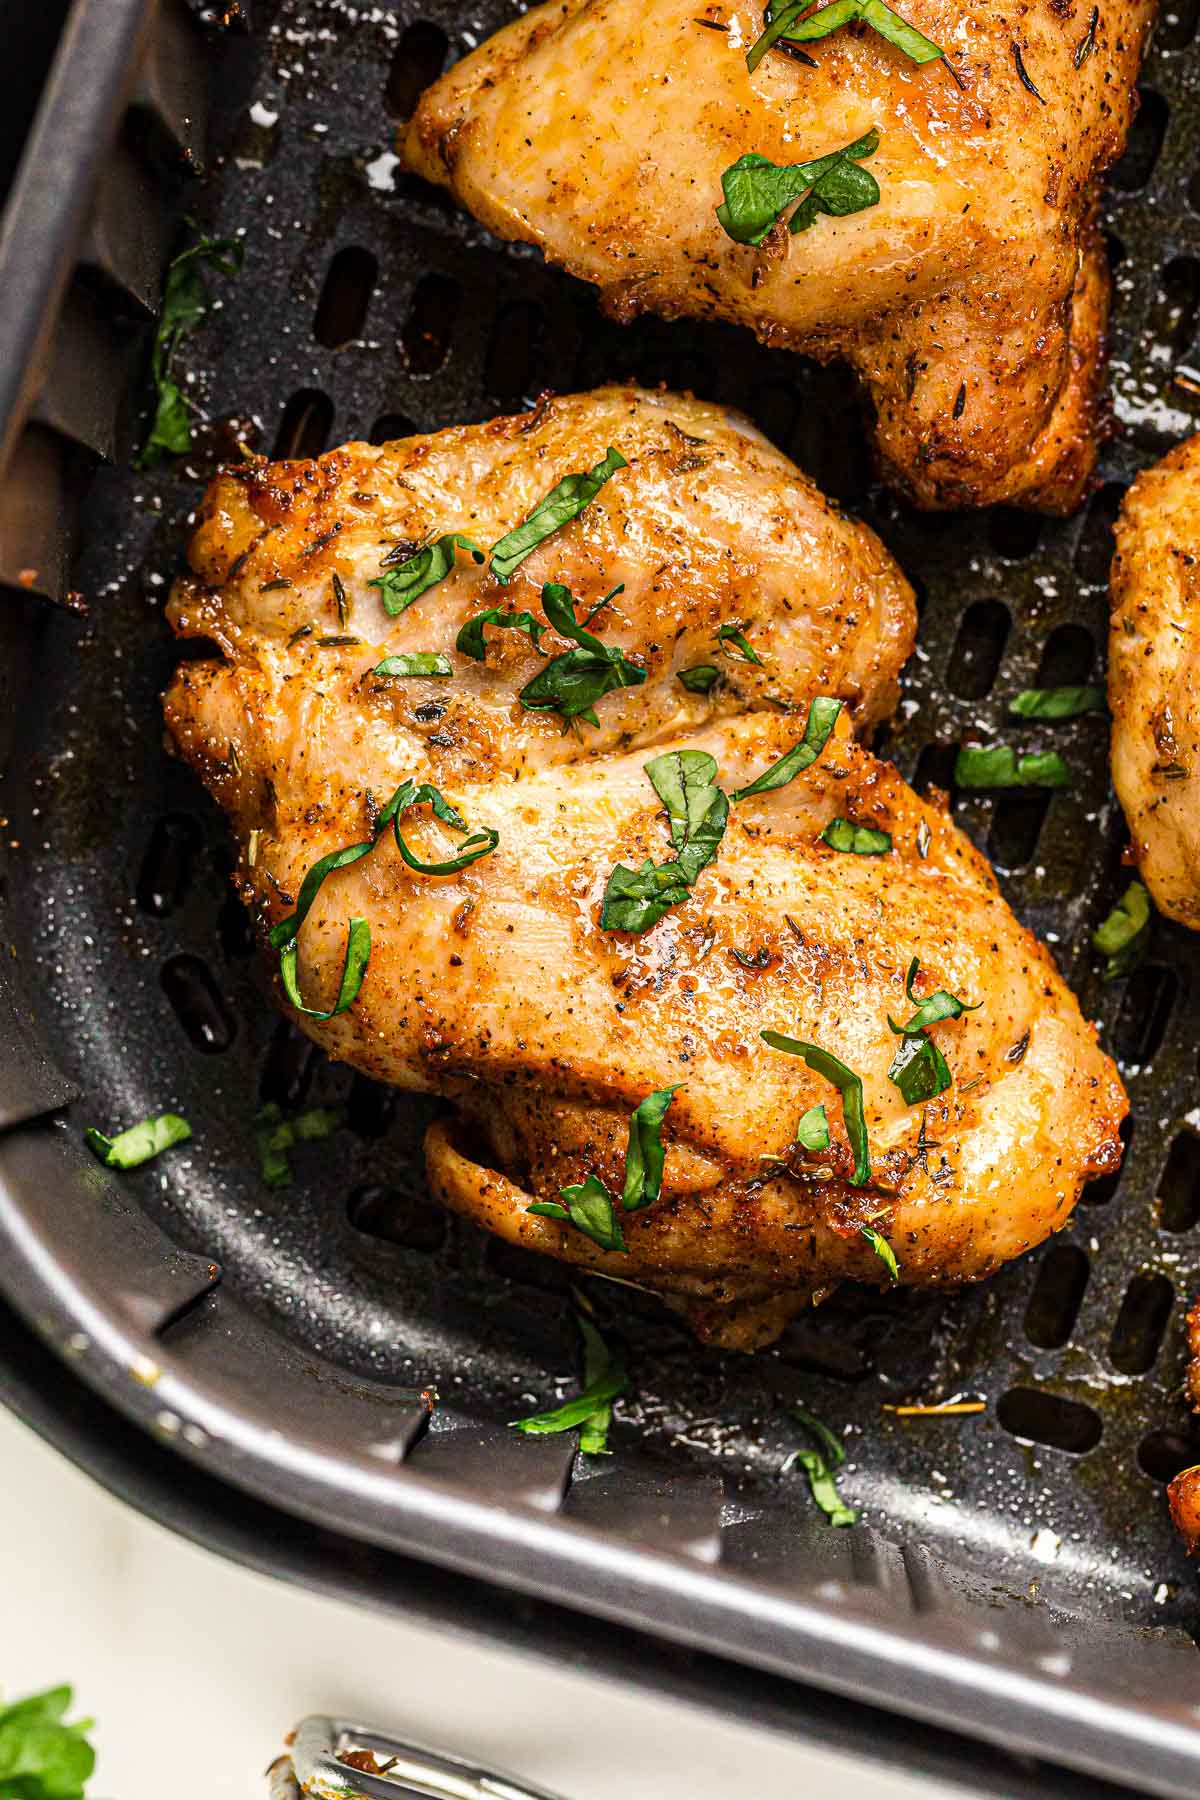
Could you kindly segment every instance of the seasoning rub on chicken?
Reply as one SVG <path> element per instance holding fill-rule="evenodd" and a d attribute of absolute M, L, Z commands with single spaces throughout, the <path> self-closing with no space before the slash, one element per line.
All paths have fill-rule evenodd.
<path fill-rule="evenodd" d="M 547 402 L 533 413 L 375 448 L 354 444 L 314 461 L 228 470 L 210 488 L 169 613 L 177 633 L 214 639 L 221 655 L 180 665 L 165 702 L 170 736 L 229 813 L 240 848 L 237 885 L 268 939 L 288 1004 L 318 1043 L 368 1074 L 451 1101 L 426 1139 L 430 1181 L 441 1199 L 509 1239 L 656 1290 L 707 1339 L 753 1349 L 842 1278 L 944 1283 L 980 1278 L 1066 1222 L 1084 1180 L 1114 1166 L 1125 1096 L 1049 958 L 1011 916 L 986 865 L 956 829 L 855 740 L 891 707 L 915 626 L 911 590 L 873 535 L 840 515 L 740 417 L 677 396 L 614 389 Z"/>
<path fill-rule="evenodd" d="M 604 307 L 623 320 L 642 312 L 731 320 L 753 328 L 765 342 L 855 366 L 875 414 L 879 449 L 887 476 L 921 506 L 937 508 L 1009 502 L 1057 514 L 1080 504 L 1096 459 L 1109 278 L 1095 219 L 1099 174 L 1119 155 L 1136 105 L 1135 82 L 1155 0 L 1006 0 L 908 0 L 892 9 L 775 0 L 769 30 L 760 0 L 552 0 L 532 7 L 453 68 L 425 94 L 401 144 L 408 168 L 446 187 L 496 235 L 537 245 L 550 260 L 600 287 Z"/>

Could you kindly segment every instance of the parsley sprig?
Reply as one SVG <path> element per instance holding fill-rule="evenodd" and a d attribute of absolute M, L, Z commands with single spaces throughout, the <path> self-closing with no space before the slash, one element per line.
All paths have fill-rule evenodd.
<path fill-rule="evenodd" d="M 67 1722 L 66 1715 L 73 1703 L 73 1689 L 66 1685 L 25 1697 L 5 1707 L 0 1706 L 0 1795 L 16 1800 L 84 1800 L 85 1785 L 94 1772 L 95 1756 L 87 1737 L 93 1722 L 89 1719 Z"/>

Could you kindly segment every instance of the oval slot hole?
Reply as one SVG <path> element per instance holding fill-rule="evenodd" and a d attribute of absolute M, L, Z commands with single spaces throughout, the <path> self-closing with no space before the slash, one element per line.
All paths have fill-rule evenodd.
<path fill-rule="evenodd" d="M 1168 105 L 1162 95 L 1151 89 L 1139 88 L 1140 107 L 1132 125 L 1124 152 L 1119 160 L 1110 170 L 1107 179 L 1111 188 L 1131 194 L 1145 187 L 1156 166 L 1165 136 L 1169 115 Z"/>
<path fill-rule="evenodd" d="M 1158 1188 L 1161 1227 L 1175 1234 L 1190 1231 L 1200 1220 L 1200 1137 L 1189 1131 L 1182 1131 L 1173 1140 Z"/>
<path fill-rule="evenodd" d="M 201 845 L 202 835 L 198 822 L 184 814 L 168 814 L 155 823 L 134 891 L 137 903 L 142 910 L 158 918 L 168 917 L 182 899 L 189 885 L 194 859 Z"/>
<path fill-rule="evenodd" d="M 327 395 L 317 389 L 300 389 L 286 403 L 277 432 L 272 454 L 273 460 L 305 459 L 319 456 L 327 446 L 333 423 L 333 402 Z"/>
<path fill-rule="evenodd" d="M 1126 1290 L 1110 1342 L 1110 1358 L 1116 1370 L 1127 1375 L 1143 1375 L 1153 1366 L 1171 1318 L 1175 1296 L 1173 1284 L 1164 1275 L 1143 1273 L 1134 1277 Z"/>
<path fill-rule="evenodd" d="M 1038 547 L 1044 523 L 1043 519 L 1034 514 L 1007 507 L 997 507 L 990 513 L 988 529 L 991 546 L 1004 560 L 1017 561 L 1029 557 Z"/>
<path fill-rule="evenodd" d="M 314 1066 L 318 1053 L 313 1045 L 287 1020 L 280 1020 L 276 1026 L 259 1081 L 259 1093 L 262 1103 L 272 1102 L 291 1111 L 303 1106 L 308 1094 Z"/>
<path fill-rule="evenodd" d="M 380 445 L 408 438 L 419 434 L 419 428 L 407 415 L 388 413 L 382 415 L 375 420 L 371 427 L 368 440 L 372 445 Z"/>
<path fill-rule="evenodd" d="M 356 1074 L 352 1083 L 347 1104 L 347 1122 L 351 1130 L 365 1137 L 379 1137 L 384 1135 L 393 1121 L 397 1103 L 397 1089 Z"/>
<path fill-rule="evenodd" d="M 485 359 L 484 382 L 486 390 L 502 402 L 514 402 L 523 398 L 536 377 L 539 366 L 544 366 L 541 348 L 544 321 L 540 308 L 529 302 L 519 302 L 502 308 L 495 319 Z"/>
<path fill-rule="evenodd" d="M 1110 482 L 1100 489 L 1091 502 L 1080 538 L 1075 560 L 1078 573 L 1086 583 L 1099 587 L 1107 586 L 1115 547 L 1114 527 L 1125 492 L 1124 484 Z"/>
<path fill-rule="evenodd" d="M 963 616 L 947 668 L 947 683 L 953 693 L 964 699 L 979 699 L 991 692 L 1011 629 L 1011 617 L 1007 608 L 999 601 L 985 600 L 972 604 Z"/>
<path fill-rule="evenodd" d="M 234 1024 L 207 967 L 199 957 L 184 953 L 171 958 L 162 970 L 161 983 L 169 1001 L 192 1044 L 200 1051 L 211 1054 L 226 1051 L 234 1039 Z"/>
<path fill-rule="evenodd" d="M 336 253 L 328 268 L 314 318 L 314 334 L 318 342 L 331 349 L 343 348 L 361 336 L 378 273 L 377 260 L 368 250 L 355 246 L 347 246 Z"/>
<path fill-rule="evenodd" d="M 1048 789 L 1031 789 L 1002 792 L 997 801 L 988 844 L 990 858 L 1001 870 L 1012 871 L 1023 868 L 1033 860 L 1052 797 Z"/>
<path fill-rule="evenodd" d="M 1026 1311 L 1024 1323 L 1025 1334 L 1032 1343 L 1042 1348 L 1058 1348 L 1068 1342 L 1088 1283 L 1090 1267 L 1086 1254 L 1075 1244 L 1059 1244 L 1050 1249 L 1042 1259 Z"/>
<path fill-rule="evenodd" d="M 1084 1454 L 1099 1444 L 1102 1434 L 1102 1420 L 1090 1406 L 1035 1389 L 1015 1388 L 1007 1391 L 998 1402 L 997 1415 L 1003 1428 L 1014 1436 L 1075 1454 Z"/>
<path fill-rule="evenodd" d="M 1117 1169 L 1110 1174 L 1100 1177 L 1085 1185 L 1081 1196 L 1082 1200 L 1090 1205 L 1104 1205 L 1111 1201 L 1116 1192 L 1127 1164 L 1134 1133 L 1132 1118 L 1127 1116 L 1121 1125 L 1119 1133 L 1124 1149 L 1122 1160 Z"/>
<path fill-rule="evenodd" d="M 1168 354 L 1162 355 L 1162 361 L 1172 362 L 1189 348 L 1193 338 L 1200 306 L 1200 262 L 1190 257 L 1177 257 L 1167 264 L 1160 277 L 1158 292 L 1150 310 L 1148 330 L 1154 346 L 1161 346 Z"/>
<path fill-rule="evenodd" d="M 1200 14 L 1200 0 L 1175 0 L 1174 4 L 1160 19 L 1155 32 L 1155 45 L 1156 49 L 1175 50 L 1187 47 L 1194 39 Z"/>
<path fill-rule="evenodd" d="M 1143 1472 L 1157 1482 L 1168 1483 L 1184 1470 L 1200 1463 L 1200 1445 L 1175 1431 L 1161 1430 L 1150 1434 L 1140 1442 L 1137 1454 L 1138 1463 Z"/>
<path fill-rule="evenodd" d="M 1047 641 L 1039 666 L 1038 683 L 1040 687 L 1074 686 L 1087 685 L 1095 662 L 1095 644 L 1090 632 L 1080 625 L 1070 623 L 1057 628 Z"/>
<path fill-rule="evenodd" d="M 924 746 L 918 759 L 914 776 L 913 785 L 918 793 L 924 795 L 931 786 L 948 793 L 952 793 L 954 772 L 957 756 L 957 746 L 934 743 Z"/>
<path fill-rule="evenodd" d="M 444 66 L 448 49 L 448 39 L 444 30 L 432 21 L 416 20 L 406 28 L 393 55 L 385 86 L 385 104 L 390 115 L 396 120 L 408 120 L 414 112 L 421 94 L 440 74 Z"/>
<path fill-rule="evenodd" d="M 347 1218 L 354 1229 L 366 1236 L 388 1242 L 403 1248 L 431 1252 L 439 1249 L 445 1239 L 446 1223 L 445 1214 L 432 1202 L 384 1185 L 370 1184 L 354 1189 L 347 1202 Z"/>
<path fill-rule="evenodd" d="M 401 355 L 407 370 L 416 375 L 434 374 L 445 362 L 461 301 L 461 290 L 457 282 L 437 274 L 428 274 L 418 283 L 400 340 Z"/>
<path fill-rule="evenodd" d="M 563 1266 L 546 1257 L 495 1238 L 488 1238 L 486 1260 L 488 1269 L 507 1281 L 545 1293 L 561 1294 L 569 1283 L 563 1279 L 564 1273 Z"/>
<path fill-rule="evenodd" d="M 1114 1042 L 1117 1060 L 1126 1067 L 1143 1067 L 1152 1061 L 1163 1041 L 1177 997 L 1179 984 L 1176 972 L 1162 965 L 1151 965 L 1141 969 L 1134 980 L 1129 982 L 1114 1033 Z"/>

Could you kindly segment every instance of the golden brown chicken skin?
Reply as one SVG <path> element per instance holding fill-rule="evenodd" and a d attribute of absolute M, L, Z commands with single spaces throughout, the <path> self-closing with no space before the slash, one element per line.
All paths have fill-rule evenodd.
<path fill-rule="evenodd" d="M 454 1111 L 431 1129 L 425 1148 L 434 1192 L 503 1237 L 658 1291 L 707 1339 L 752 1349 L 840 1279 L 889 1279 L 861 1226 L 884 1233 L 908 1282 L 977 1280 L 1066 1222 L 1084 1179 L 1115 1166 L 1125 1096 L 1047 955 L 1010 914 L 985 863 L 949 822 L 857 743 L 853 731 L 888 705 L 912 632 L 912 596 L 882 548 L 864 528 L 839 518 L 784 459 L 735 418 L 674 396 L 608 391 L 550 403 L 537 415 L 220 477 L 209 491 L 170 612 L 177 631 L 215 637 L 224 657 L 181 664 L 165 702 L 170 737 L 228 811 L 240 848 L 237 885 L 263 929 L 288 916 L 306 873 L 321 856 L 372 835 L 380 805 L 408 775 L 435 783 L 471 827 L 499 834 L 494 851 L 449 876 L 413 872 L 390 837 L 324 882 L 299 934 L 298 984 L 309 1007 L 333 1007 L 352 916 L 369 922 L 372 954 L 357 999 L 338 1017 L 299 1021 L 329 1053 L 382 1080 L 447 1096 Z M 671 841 L 645 763 L 677 747 L 709 752 L 726 793 L 750 784 L 801 739 L 814 693 L 844 699 L 821 755 L 783 788 L 734 803 L 719 851 L 685 899 L 642 935 L 600 929 L 603 892 L 613 866 L 667 861 Z M 481 664 L 454 649 L 463 619 L 494 604 L 539 610 L 541 581 L 560 578 L 590 608 L 622 577 L 626 590 L 592 627 L 648 670 L 645 684 L 597 700 L 598 727 L 524 709 L 516 691 L 544 661 L 520 632 L 497 632 Z M 611 442 L 628 460 L 583 513 L 534 553 L 505 588 L 469 562 L 393 620 L 366 583 L 392 542 L 460 527 L 488 545 L 566 473 L 593 463 Z M 603 1250 L 576 1229 L 528 1210 L 591 1174 L 619 1193 L 630 1112 L 649 1092 L 674 1085 L 662 1197 L 623 1220 L 628 1253 Z M 955 1082 L 924 1109 L 907 1107 L 888 1073 L 897 1042 L 887 1022 L 910 1015 L 904 975 L 918 955 L 917 997 L 945 987 L 980 1009 L 932 1028 Z M 820 1044 L 862 1076 L 872 1176 L 860 1186 L 838 1089 L 800 1060 L 762 1042 L 764 1028 Z M 462 838 L 419 807 L 403 820 L 406 842 L 426 862 L 452 857 Z M 448 654 L 452 679 L 383 680 L 372 672 L 384 656 L 418 649 Z M 819 835 L 838 816 L 893 835 L 888 856 L 840 854 Z M 718 626 L 739 620 L 763 661 L 760 667 L 714 651 Z M 798 1117 L 824 1103 L 832 1141 L 821 1153 L 796 1146 Z M 687 693 L 677 671 L 713 655 L 726 673 L 708 696 Z"/>
<path fill-rule="evenodd" d="M 449 189 L 496 235 L 536 244 L 551 261 L 596 284 L 610 313 L 723 318 L 751 327 L 766 342 L 855 365 L 875 413 L 878 447 L 888 479 L 924 508 L 1010 503 L 1058 514 L 1079 505 L 1095 463 L 1109 282 L 1095 219 L 1098 176 L 1120 152 L 1135 106 L 1135 82 L 1155 0 L 1129 0 L 1094 11 L 1091 0 L 908 0 L 902 15 L 945 50 L 945 59 L 918 66 L 867 26 L 852 24 L 809 46 L 815 68 L 776 47 L 749 73 L 745 55 L 763 30 L 763 7 L 748 0 L 554 0 L 533 7 L 456 66 L 425 94 L 401 146 L 409 168 Z M 881 143 L 866 165 L 880 183 L 880 204 L 793 235 L 778 225 L 758 248 L 731 240 L 716 218 L 723 171 L 748 152 L 787 166 L 840 150 L 875 128 Z"/>
<path fill-rule="evenodd" d="M 1117 523 L 1109 649 L 1109 700 L 1113 717 L 1112 758 L 1114 785 L 1125 812 L 1138 869 L 1161 912 L 1194 930 L 1200 927 L 1200 617 L 1200 440 L 1199 436 L 1176 448 L 1157 466 L 1139 475 L 1126 497 Z"/>

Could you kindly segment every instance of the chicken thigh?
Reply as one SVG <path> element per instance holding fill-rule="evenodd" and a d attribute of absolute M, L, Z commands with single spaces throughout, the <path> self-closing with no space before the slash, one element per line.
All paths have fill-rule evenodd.
<path fill-rule="evenodd" d="M 449 189 L 495 234 L 537 245 L 549 259 L 598 286 L 610 313 L 723 318 L 752 327 L 765 342 L 852 363 L 866 386 L 886 475 L 919 505 L 935 509 L 1009 502 L 1057 514 L 1078 506 L 1095 463 L 1109 280 L 1095 217 L 1099 174 L 1120 152 L 1136 105 L 1135 82 L 1155 0 L 1094 7 L 1091 0 L 908 0 L 898 10 L 943 56 L 918 64 L 862 19 L 805 44 L 775 43 L 750 71 L 746 58 L 765 28 L 758 0 L 551 0 L 528 11 L 463 60 L 425 94 L 401 145 L 409 168 Z M 735 198 L 729 232 L 717 217 L 724 175 L 748 156 L 760 165 L 732 178 L 757 187 L 765 216 Z M 838 164 L 822 190 L 784 176 L 815 159 Z"/>
<path fill-rule="evenodd" d="M 1200 437 L 1194 437 L 1138 477 L 1126 497 L 1117 523 L 1109 649 L 1109 700 L 1113 717 L 1112 758 L 1114 784 L 1127 819 L 1137 866 L 1161 913 L 1194 929 L 1200 928 L 1200 616 Z"/>
<path fill-rule="evenodd" d="M 509 1239 L 654 1290 L 714 1342 L 753 1349 L 844 1277 L 922 1283 L 973 1281 L 1065 1223 L 1085 1179 L 1116 1166 L 1124 1094 L 1048 956 L 1011 916 L 984 861 L 938 809 L 921 802 L 854 737 L 889 708 L 914 629 L 911 591 L 869 531 L 838 516 L 784 458 L 734 415 L 674 396 L 614 389 L 550 402 L 533 414 L 383 446 L 350 445 L 316 461 L 228 470 L 210 488 L 169 613 L 178 633 L 215 639 L 222 658 L 181 664 L 165 701 L 170 737 L 229 813 L 240 849 L 237 884 L 263 930 L 273 930 L 285 995 L 316 1042 L 371 1076 L 449 1099 L 425 1144 L 432 1187 L 442 1200 Z M 539 512 L 537 501 L 604 457 L 614 473 L 515 567 L 496 540 Z M 385 581 L 454 530 L 493 550 L 488 565 L 458 544 L 453 568 L 398 613 Z M 641 1141 L 642 1183 L 630 1204 L 631 1114 L 654 1096 L 666 1166 L 653 1181 L 654 1133 Z M 562 1198 L 588 1191 L 610 1223 L 584 1230 Z"/>

